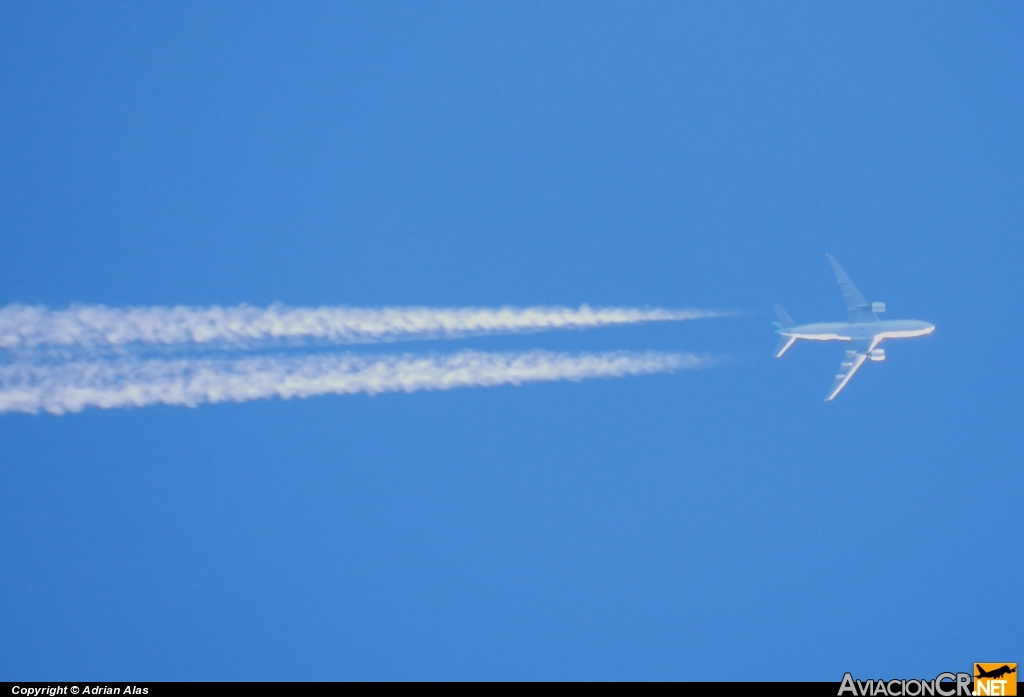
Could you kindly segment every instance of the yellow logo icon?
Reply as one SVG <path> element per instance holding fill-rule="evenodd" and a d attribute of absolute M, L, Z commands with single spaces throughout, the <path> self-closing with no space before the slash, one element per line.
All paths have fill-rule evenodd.
<path fill-rule="evenodd" d="M 1017 696 L 1017 663 L 974 663 L 974 695 L 978 697 L 985 696 Z"/>

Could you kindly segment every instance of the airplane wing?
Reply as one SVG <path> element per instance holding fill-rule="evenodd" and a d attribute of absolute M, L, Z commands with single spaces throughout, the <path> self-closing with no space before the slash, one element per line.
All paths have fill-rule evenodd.
<path fill-rule="evenodd" d="M 840 367 L 840 371 L 836 376 L 835 381 L 825 401 L 830 401 L 834 399 L 838 393 L 842 390 L 868 357 L 867 351 L 868 345 L 866 342 L 856 342 L 854 350 L 847 350 Z"/>
<path fill-rule="evenodd" d="M 831 254 L 826 255 L 832 266 L 846 304 L 848 322 L 853 323 L 878 322 L 878 318 L 871 310 L 871 306 L 853 283 L 835 258 Z"/>

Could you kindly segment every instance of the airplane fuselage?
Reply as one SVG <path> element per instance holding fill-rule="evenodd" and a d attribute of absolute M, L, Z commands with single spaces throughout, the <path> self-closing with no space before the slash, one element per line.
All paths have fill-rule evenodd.
<path fill-rule="evenodd" d="M 872 349 L 884 339 L 911 338 L 931 334 L 935 328 L 933 324 L 918 320 L 886 320 L 884 321 L 858 323 L 836 322 L 803 324 L 777 330 L 778 333 L 784 336 L 807 340 L 828 341 L 836 340 L 841 341 L 870 340 Z"/>

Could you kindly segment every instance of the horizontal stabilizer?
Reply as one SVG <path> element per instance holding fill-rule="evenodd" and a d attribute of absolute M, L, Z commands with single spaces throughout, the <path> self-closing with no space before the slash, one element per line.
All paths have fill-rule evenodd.
<path fill-rule="evenodd" d="M 776 304 L 774 308 L 778 318 L 781 328 L 789 328 L 795 326 L 795 323 L 785 310 L 780 305 Z"/>
<path fill-rule="evenodd" d="M 796 337 L 790 336 L 782 336 L 775 350 L 774 357 L 779 358 L 791 347 L 796 340 Z"/>

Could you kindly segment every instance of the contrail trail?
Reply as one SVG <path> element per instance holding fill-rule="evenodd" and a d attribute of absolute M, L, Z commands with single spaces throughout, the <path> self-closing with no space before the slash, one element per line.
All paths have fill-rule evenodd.
<path fill-rule="evenodd" d="M 21 362 L 0 365 L 0 413 L 15 412 L 64 414 L 90 407 L 111 408 L 160 404 L 195 406 L 202 403 L 237 402 L 274 397 L 285 399 L 327 394 L 381 393 L 523 384 L 529 382 L 619 377 L 708 367 L 720 361 L 714 356 L 684 353 L 622 352 L 570 354 L 541 351 L 506 353 L 465 351 L 453 354 L 421 356 L 407 355 L 359 356 L 351 353 L 296 356 L 154 359 L 123 357 L 57 363 Z"/>
<path fill-rule="evenodd" d="M 453 338 L 485 334 L 525 332 L 559 329 L 578 329 L 661 321 L 674 321 L 729 316 L 734 313 L 693 309 L 591 308 L 585 304 L 575 309 L 564 307 L 440 308 L 418 307 L 353 308 L 344 306 L 308 308 L 273 305 L 264 309 L 245 305 L 229 307 L 139 307 L 113 308 L 100 305 L 73 305 L 67 309 L 55 310 L 40 306 L 12 305 L 0 308 L 0 348 L 14 350 L 48 346 L 101 348 L 137 344 L 160 345 L 247 345 L 270 341 L 352 344 L 417 339 Z"/>

